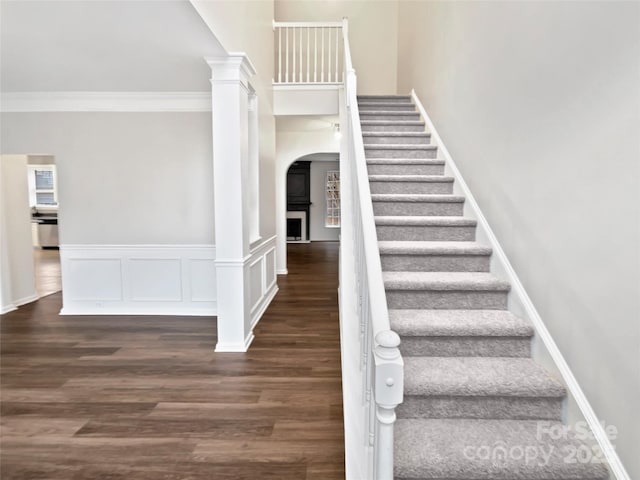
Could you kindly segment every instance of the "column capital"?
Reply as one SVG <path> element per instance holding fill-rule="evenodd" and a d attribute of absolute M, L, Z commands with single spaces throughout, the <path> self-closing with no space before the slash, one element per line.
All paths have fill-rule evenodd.
<path fill-rule="evenodd" d="M 230 53 L 226 56 L 214 57 L 206 57 L 205 60 L 212 70 L 211 83 L 235 81 L 243 84 L 248 85 L 250 78 L 256 74 L 255 68 L 247 55 L 241 51 L 236 53 Z"/>

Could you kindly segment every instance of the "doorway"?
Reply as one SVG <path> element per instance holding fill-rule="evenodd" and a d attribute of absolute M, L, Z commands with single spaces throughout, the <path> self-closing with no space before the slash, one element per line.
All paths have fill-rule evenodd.
<path fill-rule="evenodd" d="M 31 213 L 31 222 L 35 286 L 38 296 L 42 297 L 62 290 L 61 273 L 61 265 L 59 252 L 58 217 L 58 185 L 55 159 L 54 155 L 27 155 L 27 162 L 29 193 L 29 205 Z"/>
<path fill-rule="evenodd" d="M 286 215 L 287 227 L 287 243 L 304 243 L 322 241 L 338 241 L 340 230 L 340 191 L 338 154 L 330 153 L 318 153 L 299 158 L 288 168 L 286 185 L 287 209 Z"/>
<path fill-rule="evenodd" d="M 0 160 L 1 173 L 0 180 L 0 265 L 0 296 L 1 300 L 0 311 L 5 313 L 62 289 L 60 259 L 58 250 L 57 219 L 58 208 L 57 199 L 57 181 L 55 171 L 55 158 L 51 155 L 1 155 Z"/>

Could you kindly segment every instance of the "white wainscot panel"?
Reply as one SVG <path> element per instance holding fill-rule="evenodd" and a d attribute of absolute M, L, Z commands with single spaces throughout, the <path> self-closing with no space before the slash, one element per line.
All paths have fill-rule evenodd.
<path fill-rule="evenodd" d="M 273 287 L 276 281 L 276 261 L 275 250 L 270 250 L 265 256 L 265 269 L 266 267 L 265 275 L 267 290 Z"/>
<path fill-rule="evenodd" d="M 275 244 L 275 236 L 263 242 L 251 251 L 249 265 L 249 282 L 251 313 L 251 329 L 256 325 L 277 293 L 278 289 L 276 281 Z"/>
<path fill-rule="evenodd" d="M 190 265 L 190 270 L 191 300 L 193 302 L 216 302 L 216 268 L 214 259 L 191 259 L 189 263 Z"/>
<path fill-rule="evenodd" d="M 259 302 L 263 295 L 263 279 L 264 275 L 263 273 L 264 257 L 259 257 L 255 262 L 250 265 L 249 269 L 250 283 L 250 303 L 252 312 L 259 306 Z"/>
<path fill-rule="evenodd" d="M 81 258 L 69 258 L 68 263 L 67 274 L 70 278 L 65 282 L 64 289 L 65 296 L 75 301 L 121 301 L 123 297 L 122 290 L 121 259 Z"/>
<path fill-rule="evenodd" d="M 169 301 L 178 302 L 182 301 L 182 281 L 181 262 L 180 258 L 169 259 L 153 258 L 129 258 L 130 297 L 132 301 L 141 301 L 164 302 Z"/>
<path fill-rule="evenodd" d="M 113 314 L 124 315 L 201 315 L 212 316 L 217 314 L 217 296 L 215 278 L 215 246 L 211 245 L 62 245 L 60 249 L 63 277 L 63 308 L 60 314 L 81 315 Z"/>

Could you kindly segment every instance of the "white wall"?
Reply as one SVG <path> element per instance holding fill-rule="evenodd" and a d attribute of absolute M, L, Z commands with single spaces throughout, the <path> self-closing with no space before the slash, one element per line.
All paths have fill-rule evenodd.
<path fill-rule="evenodd" d="M 4 313 L 38 298 L 35 288 L 33 253 L 31 234 L 31 218 L 27 177 L 27 155 L 1 155 L 0 160 L 0 270 L 0 295 L 2 302 L 0 306 L 0 312 Z"/>
<path fill-rule="evenodd" d="M 640 91 L 638 87 L 640 49 L 639 4 L 607 2 L 399 2 L 398 82 L 400 92 L 415 88 L 547 326 L 599 417 L 620 430 L 613 442 L 632 479 L 640 477 L 640 462 L 635 452 L 640 440 L 636 409 L 640 401 L 640 143 Z"/>
<path fill-rule="evenodd" d="M 211 112 L 185 113 L 77 113 L 2 113 L 1 141 L 3 150 L 9 152 L 35 152 L 55 155 L 58 175 L 59 210 L 59 230 L 63 279 L 63 314 L 216 314 L 216 294 L 213 264 L 214 254 L 214 218 L 211 125 Z"/>
<path fill-rule="evenodd" d="M 22 113 L 2 114 L 2 151 L 12 153 L 44 152 L 55 155 L 58 175 L 60 244 L 214 244 L 214 224 L 211 129 L 211 113 Z"/>
<path fill-rule="evenodd" d="M 349 18 L 349 39 L 354 67 L 358 76 L 358 90 L 360 94 L 395 94 L 397 89 L 396 78 L 397 57 L 398 1 L 378 0 L 374 1 L 350 0 L 275 0 L 275 20 L 280 21 L 340 21 L 344 16 Z"/>
<path fill-rule="evenodd" d="M 341 228 L 329 228 L 325 226 L 326 212 L 326 177 L 327 171 L 335 170 L 339 170 L 339 161 L 322 161 L 314 159 L 310 165 L 310 195 L 312 204 L 310 208 L 310 241 L 338 241 Z M 333 155 L 328 158 L 337 158 Z"/>
<path fill-rule="evenodd" d="M 273 0 L 190 0 L 193 5 L 227 52 L 245 52 L 257 70 L 256 76 L 251 80 L 259 99 L 258 111 L 259 115 L 260 185 L 260 232 L 263 239 L 268 238 L 275 234 L 275 213 L 273 207 L 275 200 L 275 120 L 273 116 L 273 93 L 272 84 L 274 64 L 274 48 L 272 23 L 273 19 Z"/>

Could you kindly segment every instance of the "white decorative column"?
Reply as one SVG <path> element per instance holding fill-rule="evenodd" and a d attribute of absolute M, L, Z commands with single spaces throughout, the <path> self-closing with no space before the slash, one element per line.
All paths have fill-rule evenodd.
<path fill-rule="evenodd" d="M 226 56 L 206 59 L 212 70 L 213 162 L 214 182 L 217 299 L 218 311 L 217 323 L 218 341 L 215 351 L 226 352 L 245 352 L 253 339 L 250 314 L 248 263 L 250 256 L 250 211 L 249 192 L 250 186 L 249 163 L 249 96 L 254 93 L 248 81 L 256 72 L 245 53 L 237 53 Z"/>
<path fill-rule="evenodd" d="M 261 240 L 260 233 L 260 190 L 259 186 L 260 178 L 259 151 L 259 128 L 258 105 L 258 97 L 254 91 L 250 91 L 249 96 L 248 111 L 249 131 L 249 159 L 248 163 L 249 177 L 249 190 L 248 194 L 249 202 L 250 224 L 250 242 L 252 244 Z"/>

